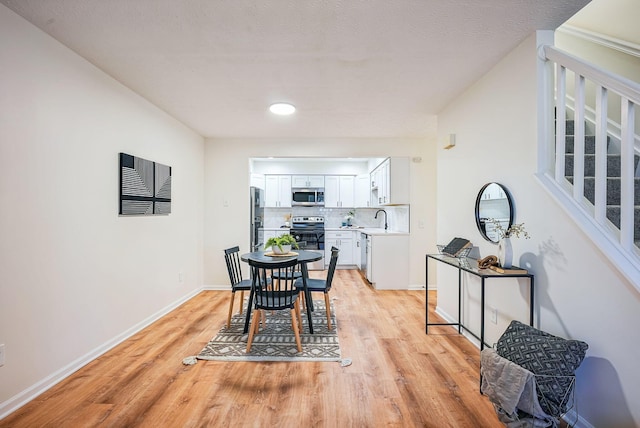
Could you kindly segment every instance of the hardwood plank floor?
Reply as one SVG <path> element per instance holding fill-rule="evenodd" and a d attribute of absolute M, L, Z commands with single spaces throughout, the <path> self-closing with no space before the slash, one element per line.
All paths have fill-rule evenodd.
<path fill-rule="evenodd" d="M 502 427 L 487 398 L 479 394 L 479 351 L 452 328 L 439 328 L 425 336 L 424 291 L 375 291 L 363 282 L 356 270 L 337 270 L 331 295 L 334 299 L 342 357 L 352 359 L 352 365 L 344 367 L 335 362 L 264 363 L 201 361 L 191 367 L 181 364 L 184 357 L 197 354 L 225 322 L 230 292 L 205 291 L 141 332 L 91 363 L 1 421 L 0 427 L 160 427 L 261 426 L 364 427 Z M 433 312 L 436 297 L 434 292 L 429 301 Z M 325 274 L 312 271 L 312 276 Z"/>

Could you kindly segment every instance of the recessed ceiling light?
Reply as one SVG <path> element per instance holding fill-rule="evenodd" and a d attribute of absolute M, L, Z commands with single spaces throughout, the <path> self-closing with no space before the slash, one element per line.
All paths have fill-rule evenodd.
<path fill-rule="evenodd" d="M 275 103 L 271 105 L 270 105 L 269 109 L 273 114 L 282 115 L 290 115 L 294 113 L 296 109 L 294 105 L 287 103 Z"/>

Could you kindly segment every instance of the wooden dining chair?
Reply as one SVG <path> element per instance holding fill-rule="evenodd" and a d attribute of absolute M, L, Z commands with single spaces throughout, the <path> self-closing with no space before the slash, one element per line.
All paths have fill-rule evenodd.
<path fill-rule="evenodd" d="M 298 263 L 296 258 L 276 263 L 255 261 L 250 259 L 249 263 L 254 273 L 252 284 L 253 302 L 252 316 L 246 352 L 250 351 L 254 337 L 259 331 L 260 318 L 265 319 L 265 311 L 272 311 L 289 309 L 291 316 L 291 324 L 295 337 L 298 352 L 302 352 L 300 333 L 302 326 L 302 321 L 298 299 L 299 291 L 294 284 L 296 280 L 293 274 Z M 279 277 L 279 281 L 268 281 L 275 276 Z M 259 284 L 271 284 L 265 287 Z"/>
<path fill-rule="evenodd" d="M 230 280 L 232 293 L 228 311 L 227 328 L 229 328 L 233 311 L 234 298 L 236 291 L 240 291 L 240 298 L 239 313 L 243 314 L 244 296 L 244 291 L 251 291 L 252 281 L 249 279 L 243 279 L 240 263 L 239 251 L 239 247 L 235 246 L 224 250 L 226 263 Z"/>
<path fill-rule="evenodd" d="M 331 289 L 332 282 L 336 267 L 339 254 L 339 249 L 335 247 L 331 247 L 331 256 L 326 279 L 321 279 L 307 278 L 307 292 L 323 292 L 326 307 L 326 311 L 328 330 L 332 329 L 330 304 L 329 293 Z M 295 281 L 295 287 L 302 291 L 305 286 L 301 278 Z"/>

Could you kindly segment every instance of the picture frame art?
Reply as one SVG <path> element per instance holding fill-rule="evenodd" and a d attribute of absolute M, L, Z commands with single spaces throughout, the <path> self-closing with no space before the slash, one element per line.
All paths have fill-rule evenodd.
<path fill-rule="evenodd" d="M 171 179 L 172 167 L 124 153 L 119 153 L 120 172 L 119 215 L 123 216 L 136 215 L 167 215 L 171 213 Z"/>

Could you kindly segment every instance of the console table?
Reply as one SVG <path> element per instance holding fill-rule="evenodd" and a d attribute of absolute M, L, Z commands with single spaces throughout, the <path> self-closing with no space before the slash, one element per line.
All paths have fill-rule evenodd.
<path fill-rule="evenodd" d="M 529 286 L 530 296 L 529 307 L 530 311 L 529 318 L 529 325 L 533 327 L 534 315 L 534 275 L 530 273 L 501 273 L 488 269 L 479 269 L 477 265 L 477 260 L 470 258 L 457 258 L 441 254 L 427 254 L 425 271 L 426 277 L 426 333 L 427 335 L 429 326 L 458 326 L 458 332 L 461 334 L 463 329 L 480 341 L 480 349 L 482 350 L 485 345 L 484 337 L 485 313 L 485 279 L 495 279 L 521 277 L 529 279 Z M 454 267 L 458 269 L 458 323 L 429 323 L 428 314 L 429 310 L 428 281 L 428 264 L 429 258 Z M 468 329 L 461 321 L 461 303 L 462 273 L 467 272 L 480 278 L 481 282 L 481 302 L 480 337 Z M 520 268 L 513 266 L 514 270 Z"/>

